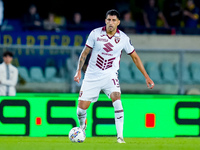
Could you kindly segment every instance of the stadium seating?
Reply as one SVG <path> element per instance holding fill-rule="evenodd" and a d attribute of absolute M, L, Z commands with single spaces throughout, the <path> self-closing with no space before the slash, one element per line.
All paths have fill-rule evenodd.
<path fill-rule="evenodd" d="M 30 68 L 30 74 L 28 69 L 27 68 L 22 66 L 18 67 L 19 75 L 27 82 L 59 82 L 72 81 L 71 76 L 68 72 L 68 71 L 72 71 L 70 67 L 72 67 L 68 61 L 68 69 L 64 68 L 65 67 L 60 68 L 58 72 L 56 68 L 52 66 L 44 68 L 44 75 L 42 68 L 37 66 L 33 67 Z M 178 63 L 174 64 L 168 61 L 164 61 L 160 63 L 157 63 L 152 61 L 150 62 L 145 63 L 145 67 L 147 72 L 153 81 L 157 84 L 177 84 L 178 82 L 179 65 Z M 139 83 L 144 84 L 145 82 L 145 78 L 136 66 L 135 64 L 131 63 L 129 64 L 125 62 L 121 62 L 120 65 L 119 75 L 119 79 L 120 83 Z M 200 69 L 200 63 L 196 62 L 191 62 L 193 63 L 190 63 L 189 67 L 184 64 L 183 65 L 183 83 L 185 84 L 200 83 L 200 77 L 199 79 Z"/>
<path fill-rule="evenodd" d="M 123 83 L 132 83 L 135 81 L 133 81 L 129 67 L 129 65 L 124 62 L 120 62 L 119 77 L 119 81 Z"/>
<path fill-rule="evenodd" d="M 56 83 L 61 82 L 62 82 L 66 80 L 67 79 L 60 78 L 62 77 L 57 77 L 57 72 L 56 68 L 52 66 L 53 67 L 46 67 L 45 70 L 45 76 L 46 82 L 58 82 Z"/>
<path fill-rule="evenodd" d="M 135 64 L 131 63 L 130 69 L 133 77 L 134 82 L 139 83 L 145 83 L 145 79 L 143 75 L 136 66 Z"/>
<path fill-rule="evenodd" d="M 185 65 L 187 64 L 181 64 L 183 65 L 183 69 L 182 78 L 184 84 L 191 84 L 192 83 L 190 73 L 187 66 Z M 179 63 L 176 63 L 175 66 L 175 72 L 177 80 L 178 80 L 179 67 Z"/>
<path fill-rule="evenodd" d="M 45 79 L 49 81 L 51 81 L 54 77 L 55 79 L 56 73 L 57 72 L 55 67 L 46 67 L 45 70 Z"/>
<path fill-rule="evenodd" d="M 192 62 L 189 66 L 190 72 L 191 70 L 192 81 L 195 83 L 200 83 L 200 63 L 198 62 Z"/>
<path fill-rule="evenodd" d="M 173 65 L 172 63 L 168 61 L 165 61 L 160 64 L 160 69 L 162 77 L 163 83 L 167 83 L 176 84 L 177 82 L 175 75 L 175 73 L 173 69 Z"/>
<path fill-rule="evenodd" d="M 45 79 L 43 73 L 42 68 L 35 66 L 33 67 L 31 67 L 30 70 L 30 75 L 32 80 L 36 82 L 45 82 Z"/>
<path fill-rule="evenodd" d="M 70 76 L 68 71 L 67 73 L 67 69 L 65 67 L 61 67 L 59 70 L 58 75 L 59 78 L 64 81 L 65 80 L 66 81 L 70 81 Z"/>
<path fill-rule="evenodd" d="M 147 62 L 145 66 L 146 66 L 146 70 L 152 80 L 156 83 L 161 84 L 162 82 L 161 78 L 161 74 L 159 70 L 158 63 L 151 61 L 152 62 Z"/>
<path fill-rule="evenodd" d="M 19 74 L 26 82 L 31 82 L 31 77 L 30 79 L 28 71 L 26 67 L 17 67 Z"/>

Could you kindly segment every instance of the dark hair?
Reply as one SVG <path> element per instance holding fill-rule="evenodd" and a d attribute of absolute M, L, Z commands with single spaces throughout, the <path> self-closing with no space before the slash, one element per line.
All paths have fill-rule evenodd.
<path fill-rule="evenodd" d="M 4 57 L 8 56 L 13 57 L 13 53 L 9 51 L 7 51 L 3 53 L 3 57 Z"/>
<path fill-rule="evenodd" d="M 106 19 L 108 15 L 115 16 L 117 16 L 118 19 L 120 19 L 120 15 L 118 11 L 114 9 L 110 9 L 112 10 L 108 10 L 106 14 Z"/>
<path fill-rule="evenodd" d="M 35 4 L 31 4 L 29 7 L 29 9 L 32 8 L 37 8 Z"/>

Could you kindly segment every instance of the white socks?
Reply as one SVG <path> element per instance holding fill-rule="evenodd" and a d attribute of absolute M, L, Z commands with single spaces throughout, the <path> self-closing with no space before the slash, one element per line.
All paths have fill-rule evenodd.
<path fill-rule="evenodd" d="M 117 101 L 113 102 L 113 106 L 115 111 L 115 123 L 117 131 L 117 137 L 119 137 L 123 138 L 123 130 L 124 118 L 124 114 L 122 105 L 121 100 L 115 100 Z M 77 107 L 77 114 L 79 121 L 80 126 L 83 130 L 85 126 L 86 114 L 87 116 L 86 110 L 80 109 L 82 108 Z"/>
<path fill-rule="evenodd" d="M 77 114 L 79 121 L 80 126 L 83 130 L 85 126 L 86 114 L 87 116 L 86 110 L 80 109 L 82 108 L 77 107 Z"/>
<path fill-rule="evenodd" d="M 115 111 L 115 123 L 117 131 L 117 137 L 119 137 L 123 138 L 123 130 L 124 118 L 124 114 L 122 105 L 121 100 L 115 100 L 117 101 L 113 102 L 113 106 Z"/>

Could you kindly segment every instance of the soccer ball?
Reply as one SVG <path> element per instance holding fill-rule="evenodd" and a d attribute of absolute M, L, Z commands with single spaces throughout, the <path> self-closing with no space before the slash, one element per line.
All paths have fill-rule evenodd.
<path fill-rule="evenodd" d="M 81 143 L 85 140 L 86 136 L 84 131 L 79 127 L 75 127 L 71 129 L 69 133 L 69 137 L 70 141 L 75 142 Z"/>

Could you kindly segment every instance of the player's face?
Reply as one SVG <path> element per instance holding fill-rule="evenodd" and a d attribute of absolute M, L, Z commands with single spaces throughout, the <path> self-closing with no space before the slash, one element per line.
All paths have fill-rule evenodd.
<path fill-rule="evenodd" d="M 111 32 L 116 31 L 117 27 L 120 23 L 120 20 L 116 17 L 118 16 L 112 15 L 114 16 L 108 15 L 106 19 L 105 18 L 106 28 L 107 32 Z"/>
<path fill-rule="evenodd" d="M 4 56 L 6 57 L 3 57 L 4 62 L 7 64 L 11 64 L 11 63 L 13 59 L 13 58 L 9 56 Z"/>

